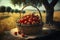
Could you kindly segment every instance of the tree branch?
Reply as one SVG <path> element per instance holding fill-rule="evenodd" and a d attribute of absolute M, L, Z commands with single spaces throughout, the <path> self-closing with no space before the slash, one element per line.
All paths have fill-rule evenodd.
<path fill-rule="evenodd" d="M 49 4 L 53 7 L 54 7 L 58 1 L 59 0 L 51 0 L 53 1 Z"/>
<path fill-rule="evenodd" d="M 50 5 L 48 1 L 47 0 L 43 0 L 42 2 L 46 9 L 49 9 L 50 7 Z"/>

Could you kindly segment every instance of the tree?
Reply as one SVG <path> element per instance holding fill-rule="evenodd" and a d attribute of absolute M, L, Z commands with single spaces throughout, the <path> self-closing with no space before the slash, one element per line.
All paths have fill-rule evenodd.
<path fill-rule="evenodd" d="M 56 4 L 58 1 L 59 0 L 52 0 L 51 4 L 50 2 L 49 4 L 48 0 L 43 0 L 42 2 L 45 7 L 46 11 L 46 23 L 49 24 L 49 23 L 53 25 L 53 18 L 54 8 Z"/>
<path fill-rule="evenodd" d="M 4 13 L 6 8 L 5 6 L 1 6 L 0 8 L 0 12 Z"/>
<path fill-rule="evenodd" d="M 11 11 L 11 7 L 7 7 L 6 10 L 8 13 Z"/>
<path fill-rule="evenodd" d="M 18 9 L 15 9 L 15 13 L 18 13 Z"/>

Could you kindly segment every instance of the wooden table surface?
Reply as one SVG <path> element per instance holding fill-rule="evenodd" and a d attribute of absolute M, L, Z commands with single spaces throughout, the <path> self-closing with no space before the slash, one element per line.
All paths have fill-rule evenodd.
<path fill-rule="evenodd" d="M 9 31 L 5 32 L 4 36 L 2 37 L 0 36 L 0 38 L 2 38 L 2 40 L 40 40 L 41 38 L 44 39 L 46 35 L 48 39 L 48 35 L 50 36 L 51 35 L 52 36 L 53 35 L 53 36 L 56 35 L 57 36 L 58 35 L 60 39 L 60 35 L 59 34 L 60 34 L 60 30 L 56 30 L 56 29 L 52 28 L 53 30 L 49 30 L 47 29 L 47 30 L 44 29 L 42 32 L 42 34 L 41 34 L 42 36 L 39 36 L 32 39 L 31 38 L 25 39 L 25 38 L 14 37 L 14 36 L 12 36 Z M 48 27 L 45 27 L 45 28 L 48 28 Z M 58 33 L 58 34 L 55 34 L 55 33 Z M 54 33 L 54 34 L 53 34 Z M 51 37 L 50 37 L 51 38 Z M 54 38 L 54 37 L 53 38 Z"/>

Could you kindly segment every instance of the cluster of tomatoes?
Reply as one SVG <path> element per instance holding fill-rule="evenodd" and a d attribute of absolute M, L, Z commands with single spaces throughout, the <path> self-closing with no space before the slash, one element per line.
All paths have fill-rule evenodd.
<path fill-rule="evenodd" d="M 33 24 L 40 23 L 40 19 L 38 15 L 30 14 L 31 15 L 26 15 L 21 18 L 18 22 L 22 24 Z"/>
<path fill-rule="evenodd" d="M 20 31 L 16 32 L 13 32 L 15 33 L 13 34 L 17 36 L 18 34 L 22 37 L 26 37 L 27 35 Z"/>

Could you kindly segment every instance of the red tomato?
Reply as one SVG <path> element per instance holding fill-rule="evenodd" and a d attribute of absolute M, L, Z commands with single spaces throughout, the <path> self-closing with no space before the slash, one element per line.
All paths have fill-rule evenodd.
<path fill-rule="evenodd" d="M 24 22 L 25 24 L 27 20 L 23 19 L 22 23 L 24 24 Z"/>
<path fill-rule="evenodd" d="M 36 15 L 37 19 L 39 19 L 39 17 L 40 16 Z"/>
<path fill-rule="evenodd" d="M 32 24 L 35 24 L 37 22 L 33 21 Z"/>
<path fill-rule="evenodd" d="M 30 22 L 27 22 L 27 24 L 30 24 Z"/>
<path fill-rule="evenodd" d="M 26 20 L 30 18 L 30 15 L 27 15 L 22 18 L 25 20 Z"/>
<path fill-rule="evenodd" d="M 25 20 L 28 18 L 26 17 L 22 18 Z"/>
<path fill-rule="evenodd" d="M 28 18 L 30 18 L 30 15 L 25 16 Z"/>
<path fill-rule="evenodd" d="M 21 23 L 25 20 L 22 19 L 20 19 L 20 23 Z"/>
<path fill-rule="evenodd" d="M 23 37 L 25 37 L 25 34 L 23 33 L 20 35 Z"/>
<path fill-rule="evenodd" d="M 33 17 L 31 17 L 27 20 L 33 20 Z"/>
<path fill-rule="evenodd" d="M 24 24 L 27 24 L 27 21 L 24 21 Z"/>
<path fill-rule="evenodd" d="M 14 32 L 15 35 L 17 35 L 17 32 Z"/>
<path fill-rule="evenodd" d="M 35 16 L 34 18 L 33 16 L 33 21 L 36 20 Z"/>
<path fill-rule="evenodd" d="M 38 20 L 36 16 L 35 18 L 34 16 L 33 21 L 37 21 Z"/>
<path fill-rule="evenodd" d="M 28 19 L 28 22 L 31 23 L 32 23 L 33 20 L 32 19 Z"/>

